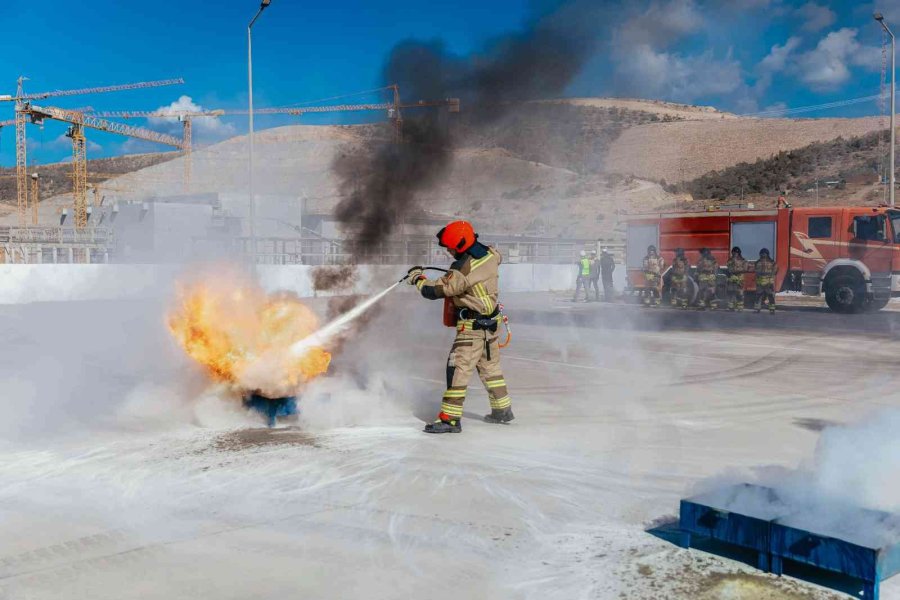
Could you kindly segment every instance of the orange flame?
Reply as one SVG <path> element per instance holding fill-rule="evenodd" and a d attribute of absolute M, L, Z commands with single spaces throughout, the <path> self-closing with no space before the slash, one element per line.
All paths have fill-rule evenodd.
<path fill-rule="evenodd" d="M 316 331 L 319 325 L 317 315 L 295 297 L 287 294 L 268 296 L 256 286 L 245 281 L 235 282 L 235 278 L 219 276 L 216 283 L 197 283 L 180 287 L 178 291 L 178 305 L 168 316 L 169 330 L 188 355 L 206 368 L 214 379 L 236 385 L 245 390 L 256 391 L 268 397 L 281 397 L 295 394 L 304 384 L 327 371 L 332 356 L 325 349 L 316 347 L 299 356 L 292 355 L 289 349 L 295 343 Z"/>

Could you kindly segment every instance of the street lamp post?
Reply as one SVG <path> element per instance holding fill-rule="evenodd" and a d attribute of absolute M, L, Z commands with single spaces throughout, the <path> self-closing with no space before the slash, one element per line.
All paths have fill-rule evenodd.
<path fill-rule="evenodd" d="M 880 24 L 886 33 L 890 36 L 891 42 L 891 98 L 890 137 L 890 198 L 889 205 L 895 207 L 895 138 L 896 134 L 895 125 L 895 93 L 896 89 L 895 82 L 895 40 L 894 35 L 885 22 L 882 14 L 876 12 L 873 16 Z"/>
<path fill-rule="evenodd" d="M 262 13 L 270 4 L 272 0 L 262 0 L 259 9 L 249 23 L 247 29 L 248 53 L 248 83 L 249 147 L 249 170 L 248 174 L 249 182 L 249 213 L 252 261 L 256 261 L 257 244 L 256 235 L 256 212 L 254 188 L 254 127 L 253 96 L 252 61 L 252 27 Z"/>

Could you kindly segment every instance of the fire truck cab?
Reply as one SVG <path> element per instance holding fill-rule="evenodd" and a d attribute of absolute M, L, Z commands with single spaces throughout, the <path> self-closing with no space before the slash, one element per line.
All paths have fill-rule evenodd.
<path fill-rule="evenodd" d="M 629 290 L 638 292 L 646 287 L 642 271 L 642 262 L 649 245 L 656 245 L 666 263 L 663 279 L 663 294 L 668 292 L 668 271 L 676 248 L 683 248 L 690 263 L 696 266 L 701 248 L 709 248 L 720 265 L 719 296 L 724 297 L 725 266 L 733 246 L 739 246 L 748 261 L 756 261 L 760 248 L 768 248 L 778 267 L 775 283 L 777 291 L 795 291 L 812 297 L 824 294 L 828 306 L 836 312 L 849 313 L 883 308 L 892 296 L 900 295 L 900 210 L 884 207 L 788 207 L 772 210 L 750 210 L 686 213 L 658 213 L 650 215 L 633 215 L 627 219 L 626 262 Z M 745 276 L 745 287 L 751 300 L 755 292 L 754 274 Z M 689 283 L 696 289 L 693 277 Z"/>

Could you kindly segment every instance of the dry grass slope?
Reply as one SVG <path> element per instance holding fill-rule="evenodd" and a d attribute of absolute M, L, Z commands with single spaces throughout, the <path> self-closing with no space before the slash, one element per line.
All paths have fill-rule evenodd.
<path fill-rule="evenodd" d="M 847 138 L 886 128 L 879 117 L 855 119 L 756 119 L 748 118 L 662 123 L 635 126 L 624 131 L 613 144 L 604 161 L 605 171 L 656 181 L 679 182 L 694 179 L 714 170 L 721 170 L 743 162 L 751 162 L 769 157 L 781 151 L 796 149 L 815 142 L 823 142 L 842 136 Z"/>

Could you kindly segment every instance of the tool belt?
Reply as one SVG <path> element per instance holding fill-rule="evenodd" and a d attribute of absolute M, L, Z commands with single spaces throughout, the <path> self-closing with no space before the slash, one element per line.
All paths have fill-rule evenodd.
<path fill-rule="evenodd" d="M 497 331 L 499 324 L 499 319 L 501 312 L 499 306 L 489 315 L 485 315 L 477 313 L 467 308 L 461 308 L 457 310 L 457 322 L 456 326 L 458 331 L 471 330 L 477 331 L 482 330 L 493 333 Z"/>

